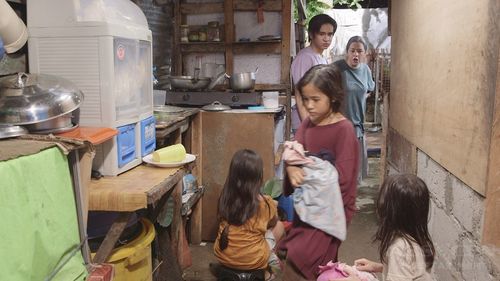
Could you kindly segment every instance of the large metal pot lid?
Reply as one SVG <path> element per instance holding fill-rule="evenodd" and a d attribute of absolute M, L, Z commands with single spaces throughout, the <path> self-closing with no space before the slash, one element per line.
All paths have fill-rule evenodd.
<path fill-rule="evenodd" d="M 223 104 L 218 101 L 214 101 L 213 103 L 203 106 L 202 109 L 206 111 L 220 111 L 228 110 L 232 109 L 228 106 Z"/>
<path fill-rule="evenodd" d="M 78 108 L 83 100 L 83 93 L 71 82 L 61 77 L 44 74 L 37 74 L 17 73 L 17 74 L 6 76 L 0 79 L 0 124 L 6 124 L 19 125 L 36 123 L 52 119 L 61 116 Z"/>

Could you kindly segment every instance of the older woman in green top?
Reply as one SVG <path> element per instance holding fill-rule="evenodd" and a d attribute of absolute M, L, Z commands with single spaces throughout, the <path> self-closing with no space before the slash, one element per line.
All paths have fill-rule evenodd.
<path fill-rule="evenodd" d="M 368 171 L 367 152 L 365 136 L 364 123 L 366 108 L 366 99 L 369 93 L 374 91 L 375 84 L 373 80 L 371 71 L 367 64 L 363 63 L 366 57 L 367 45 L 360 36 L 354 36 L 349 39 L 346 48 L 346 58 L 333 63 L 341 70 L 346 102 L 344 110 L 345 115 L 353 124 L 355 128 L 356 134 L 360 144 L 360 180 L 364 179 L 367 175 Z"/>

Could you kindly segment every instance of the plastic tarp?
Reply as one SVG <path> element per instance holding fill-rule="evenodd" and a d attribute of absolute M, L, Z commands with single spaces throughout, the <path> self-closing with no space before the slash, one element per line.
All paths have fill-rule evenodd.
<path fill-rule="evenodd" d="M 80 244 L 76 208 L 71 177 L 66 156 L 59 149 L 55 147 L 31 155 L 0 162 L 0 219 L 2 226 L 0 233 L 0 280 L 21 281 L 31 280 L 36 281 L 45 280 L 58 265 L 62 261 L 66 260 L 68 254 Z M 81 251 L 77 251 L 51 280 L 69 281 L 74 280 L 84 280 L 87 274 Z"/>

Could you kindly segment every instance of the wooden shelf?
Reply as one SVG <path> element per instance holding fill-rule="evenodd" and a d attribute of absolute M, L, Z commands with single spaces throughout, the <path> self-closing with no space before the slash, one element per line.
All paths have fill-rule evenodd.
<path fill-rule="evenodd" d="M 281 41 L 253 41 L 249 42 L 233 42 L 233 53 L 236 54 L 281 54 Z"/>
<path fill-rule="evenodd" d="M 235 42 L 227 44 L 223 42 L 184 42 L 180 43 L 180 49 L 182 53 L 224 53 L 228 44 L 233 44 L 233 54 L 280 54 L 281 52 L 282 44 L 281 40 L 274 40 L 272 41 L 261 41 L 239 42 Z"/>
<path fill-rule="evenodd" d="M 234 0 L 233 9 L 235 11 L 256 11 L 258 7 L 257 5 L 258 5 L 257 1 L 239 0 Z M 269 11 L 280 12 L 282 11 L 282 1 L 280 0 L 267 0 L 265 1 L 264 1 L 262 9 L 265 11 Z"/>
<path fill-rule="evenodd" d="M 219 52 L 224 53 L 225 51 L 225 43 L 223 42 L 182 42 L 184 43 L 180 43 L 180 48 L 181 52 L 186 53 L 198 53 L 202 52 L 207 53 L 215 53 Z"/>
<path fill-rule="evenodd" d="M 183 14 L 204 14 L 219 13 L 223 13 L 224 9 L 224 4 L 225 3 L 222 2 L 218 3 L 181 3 L 180 6 L 180 12 Z"/>
<path fill-rule="evenodd" d="M 224 13 L 224 2 L 219 2 L 215 3 L 180 3 L 180 10 L 182 14 L 199 14 Z M 235 0 L 233 3 L 233 11 L 255 11 L 258 9 L 258 5 L 257 1 L 239 0 Z M 267 12 L 281 12 L 282 8 L 281 0 L 265 0 L 262 9 Z"/>
<path fill-rule="evenodd" d="M 290 87 L 286 84 L 256 84 L 254 88 L 256 92 L 257 91 L 287 91 L 289 88 Z"/>

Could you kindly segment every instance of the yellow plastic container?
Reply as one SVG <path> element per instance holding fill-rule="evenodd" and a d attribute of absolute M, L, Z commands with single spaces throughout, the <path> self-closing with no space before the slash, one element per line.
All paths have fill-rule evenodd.
<path fill-rule="evenodd" d="M 114 277 L 113 281 L 152 281 L 152 267 L 151 244 L 155 236 L 155 230 L 152 223 L 145 219 L 141 219 L 143 229 L 139 236 L 125 245 L 122 246 L 113 250 L 110 256 L 105 262 L 114 264 Z"/>

